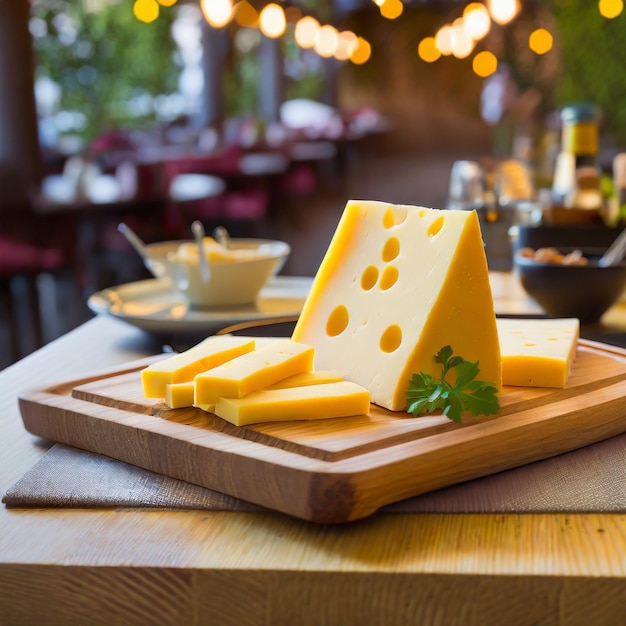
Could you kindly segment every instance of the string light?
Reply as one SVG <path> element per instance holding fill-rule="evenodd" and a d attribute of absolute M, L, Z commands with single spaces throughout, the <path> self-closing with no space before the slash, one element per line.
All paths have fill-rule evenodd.
<path fill-rule="evenodd" d="M 437 45 L 434 37 L 426 37 L 419 43 L 418 48 L 418 54 L 420 58 L 426 62 L 431 63 L 436 61 L 440 58 L 442 53 Z"/>
<path fill-rule="evenodd" d="M 313 47 L 315 43 L 317 32 L 320 27 L 320 23 L 314 18 L 310 16 L 305 16 L 296 23 L 294 31 L 294 37 L 298 46 L 305 49 Z"/>
<path fill-rule="evenodd" d="M 155 0 L 136 0 L 133 7 L 133 13 L 137 19 L 145 23 L 150 23 L 156 20 L 159 15 L 159 3 Z"/>
<path fill-rule="evenodd" d="M 479 40 L 486 36 L 490 30 L 491 26 L 491 19 L 487 10 L 483 4 L 476 2 L 472 2 L 465 7 L 463 14 L 463 26 L 465 33 L 475 41 Z"/>
<path fill-rule="evenodd" d="M 404 6 L 401 0 L 383 0 L 382 2 L 378 3 L 381 16 L 387 19 L 392 20 L 398 18 L 403 12 Z"/>
<path fill-rule="evenodd" d="M 233 16 L 233 7 L 232 0 L 200 0 L 200 6 L 203 14 L 207 22 L 214 28 L 221 28 L 227 25 L 231 20 Z"/>
<path fill-rule="evenodd" d="M 330 25 L 324 25 L 319 28 L 317 32 L 314 47 L 315 52 L 319 55 L 325 58 L 328 58 L 332 56 L 337 48 L 338 40 L 338 33 L 337 29 Z"/>
<path fill-rule="evenodd" d="M 485 78 L 491 75 L 497 71 L 498 63 L 497 59 L 494 54 L 489 51 L 481 51 L 476 55 L 472 61 L 472 68 L 475 74 L 476 74 L 480 77 Z"/>
<path fill-rule="evenodd" d="M 550 32 L 543 28 L 538 28 L 531 33 L 529 37 L 529 48 L 534 52 L 539 55 L 545 54 L 551 50 L 553 45 L 553 38 Z"/>
<path fill-rule="evenodd" d="M 234 5 L 233 12 L 234 19 L 237 24 L 245 28 L 252 28 L 258 26 L 258 21 L 259 17 L 255 8 L 246 0 L 242 0 Z"/>
<path fill-rule="evenodd" d="M 270 3 L 263 8 L 259 16 L 259 25 L 262 33 L 268 37 L 273 38 L 277 38 L 283 35 L 286 29 L 286 20 L 284 11 L 282 7 L 274 3 Z"/>
<path fill-rule="evenodd" d="M 493 21 L 501 25 L 505 25 L 511 22 L 517 15 L 520 9 L 519 0 L 488 0 L 487 5 L 489 13 Z"/>
<path fill-rule="evenodd" d="M 604 17 L 608 19 L 612 19 L 618 16 L 622 13 L 624 7 L 623 0 L 599 0 L 598 6 L 600 14 Z"/>

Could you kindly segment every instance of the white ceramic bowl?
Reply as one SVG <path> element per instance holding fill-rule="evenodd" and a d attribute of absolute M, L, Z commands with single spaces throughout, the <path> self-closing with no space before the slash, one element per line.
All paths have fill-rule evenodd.
<path fill-rule="evenodd" d="M 270 278 L 279 273 L 286 261 L 290 252 L 290 247 L 286 242 L 262 239 L 243 239 L 233 238 L 228 249 L 210 246 L 205 250 L 209 268 L 208 282 L 203 279 L 200 263 L 200 257 L 196 242 L 184 240 L 153 243 L 146 246 L 147 254 L 145 261 L 147 267 L 155 277 L 167 280 L 173 288 L 185 295 L 191 305 L 195 307 L 222 307 L 254 303 L 260 291 Z"/>

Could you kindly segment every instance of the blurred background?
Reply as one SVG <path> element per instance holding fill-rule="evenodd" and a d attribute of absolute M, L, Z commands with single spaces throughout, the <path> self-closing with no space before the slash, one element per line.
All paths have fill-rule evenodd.
<path fill-rule="evenodd" d="M 574 223 L 592 232 L 623 226 L 622 190 L 626 185 L 617 165 L 626 146 L 625 20 L 622 0 L 488 0 L 480 2 L 449 0 L 298 0 L 272 3 L 247 0 L 11 0 L 0 15 L 0 277 L 1 283 L 0 368 L 90 318 L 86 299 L 98 290 L 149 276 L 141 260 L 116 227 L 124 221 L 146 242 L 191 237 L 190 224 L 199 219 L 208 231 L 223 224 L 233 236 L 268 237 L 287 241 L 293 249 L 283 273 L 299 276 L 314 276 L 347 199 L 361 198 L 445 208 L 478 208 L 491 269 L 510 269 L 512 238 L 520 224 Z M 573 122 L 562 115 L 568 105 L 578 104 Z M 592 139 L 589 149 L 580 148 L 582 136 Z M 578 140 L 567 145 L 565 130 Z"/>

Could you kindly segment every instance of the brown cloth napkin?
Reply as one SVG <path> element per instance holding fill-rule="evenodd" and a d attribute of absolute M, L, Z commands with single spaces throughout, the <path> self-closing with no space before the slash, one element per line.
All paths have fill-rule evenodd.
<path fill-rule="evenodd" d="M 626 433 L 587 447 L 545 460 L 405 500 L 385 507 L 380 510 L 406 513 L 475 513 L 626 512 Z M 223 511 L 255 511 L 263 508 L 205 488 L 151 472 L 122 462 L 56 443 L 40 461 L 9 489 L 3 499 L 7 507 L 60 507 L 71 508 L 126 507 L 193 509 Z"/>

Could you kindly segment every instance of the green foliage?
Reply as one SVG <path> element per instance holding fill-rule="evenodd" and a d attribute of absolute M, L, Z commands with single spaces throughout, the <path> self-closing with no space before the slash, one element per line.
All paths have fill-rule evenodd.
<path fill-rule="evenodd" d="M 603 131 L 612 134 L 617 141 L 622 143 L 626 141 L 626 83 L 623 79 L 623 68 L 626 61 L 626 49 L 624 45 L 624 36 L 626 24 L 626 13 L 610 20 L 601 17 L 598 11 L 598 3 L 587 0 L 552 0 L 553 15 L 556 23 L 561 56 L 561 71 L 557 94 L 557 104 L 562 105 L 572 102 L 586 101 L 596 103 L 603 111 Z"/>
<path fill-rule="evenodd" d="M 151 24 L 145 24 L 134 18 L 132 2 L 92 2 L 64 0 L 39 0 L 32 5 L 32 17 L 46 24 L 47 35 L 33 38 L 39 76 L 48 76 L 62 87 L 61 109 L 79 111 L 86 116 L 88 126 L 85 134 L 89 137 L 104 127 L 125 124 L 129 119 L 137 120 L 127 105 L 132 98 L 143 95 L 155 96 L 176 90 L 178 72 L 173 57 L 175 46 L 170 31 L 175 11 L 162 6 L 159 18 Z"/>

